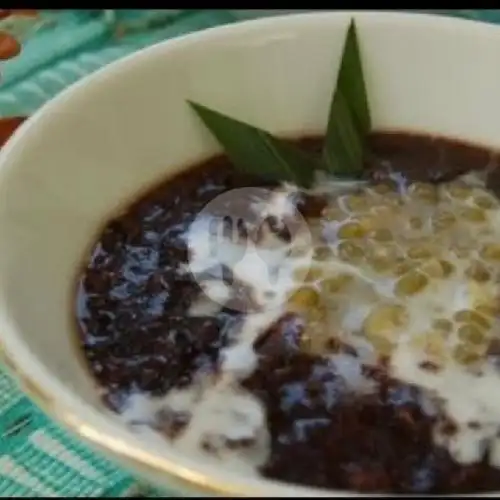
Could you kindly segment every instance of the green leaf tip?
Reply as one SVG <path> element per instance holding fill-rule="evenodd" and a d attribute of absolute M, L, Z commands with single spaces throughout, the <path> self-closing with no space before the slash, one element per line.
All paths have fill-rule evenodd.
<path fill-rule="evenodd" d="M 286 141 L 272 136 L 269 132 L 235 119 L 195 102 L 188 100 L 188 103 L 223 148 L 228 157 L 236 168 L 249 174 L 275 181 L 291 181 L 302 187 L 309 187 L 314 179 L 314 171 L 318 168 L 318 160 Z"/>
<path fill-rule="evenodd" d="M 363 166 L 363 155 L 366 137 L 371 129 L 371 119 L 360 53 L 355 21 L 352 18 L 348 27 L 335 89 L 330 106 L 327 129 L 323 149 L 323 159 L 326 169 L 336 175 L 348 175 L 357 176 L 361 173 Z"/>
<path fill-rule="evenodd" d="M 314 170 L 323 169 L 337 176 L 356 178 L 362 173 L 366 138 L 371 129 L 371 119 L 360 53 L 355 20 L 351 19 L 344 42 L 342 57 L 335 87 L 329 109 L 328 123 L 324 141 L 321 160 L 286 141 L 273 136 L 269 132 L 230 117 L 190 100 L 186 101 L 223 148 L 235 168 L 258 177 L 274 181 L 290 181 L 302 187 L 310 187 L 314 178 Z"/>

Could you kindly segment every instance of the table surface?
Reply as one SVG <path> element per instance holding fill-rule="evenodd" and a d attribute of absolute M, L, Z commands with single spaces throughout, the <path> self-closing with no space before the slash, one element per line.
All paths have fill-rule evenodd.
<path fill-rule="evenodd" d="M 65 10 L 61 11 L 40 11 L 39 18 L 17 25 L 0 20 L 0 33 L 5 29 L 22 39 L 23 50 L 19 56 L 0 65 L 0 147 L 22 121 L 18 116 L 28 116 L 69 84 L 102 66 L 146 45 L 181 34 L 258 15 L 269 15 L 274 11 L 224 10 L 85 10 Z M 112 464 L 58 427 L 21 393 L 13 380 L 0 365 L 0 497 L 35 497 L 44 496 L 61 497 L 176 496 L 173 492 L 160 493 L 140 483 L 126 472 Z M 500 22 L 500 9 L 476 10 L 435 11 L 485 21 Z"/>

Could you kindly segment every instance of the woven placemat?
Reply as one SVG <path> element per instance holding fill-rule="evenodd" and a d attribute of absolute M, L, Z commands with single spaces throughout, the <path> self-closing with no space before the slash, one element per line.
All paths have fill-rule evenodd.
<path fill-rule="evenodd" d="M 0 22 L 0 27 L 15 32 L 23 42 L 23 50 L 20 56 L 5 63 L 0 68 L 0 117 L 27 116 L 64 88 L 78 79 L 106 64 L 142 47 L 180 34 L 234 21 L 240 15 L 246 18 L 251 17 L 251 11 L 199 10 L 78 10 L 42 11 L 37 19 L 32 18 L 17 26 Z M 176 496 L 174 492 L 158 492 L 140 484 L 127 473 L 108 462 L 54 424 L 20 392 L 13 381 L 0 367 L 0 497 L 70 497 Z M 476 10 L 434 11 L 483 21 L 500 22 L 500 9 Z M 0 144 L 2 137 L 11 127 L 9 123 L 0 121 Z M 255 11 L 262 15 L 268 14 L 272 11 Z"/>

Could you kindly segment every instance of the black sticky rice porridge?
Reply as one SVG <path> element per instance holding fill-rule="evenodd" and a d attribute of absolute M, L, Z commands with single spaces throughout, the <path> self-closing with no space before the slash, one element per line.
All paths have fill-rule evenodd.
<path fill-rule="evenodd" d="M 217 156 L 155 187 L 104 227 L 79 276 L 76 303 L 81 348 L 108 405 L 147 439 L 158 432 L 182 451 L 217 460 L 229 468 L 298 484 L 363 492 L 436 493 L 500 491 L 500 404 L 493 395 L 500 380 L 500 322 L 500 200 L 500 172 L 496 153 L 454 141 L 400 133 L 376 133 L 372 135 L 363 182 L 340 183 L 322 179 L 317 190 L 304 192 L 287 185 L 276 186 L 238 173 L 225 156 Z M 281 307 L 264 307 L 270 296 L 257 294 L 251 271 L 208 260 L 193 232 L 194 222 L 207 205 L 222 194 L 244 187 L 262 187 L 273 195 L 252 207 L 241 197 L 247 219 L 238 228 L 239 240 L 266 246 L 261 227 L 287 245 L 291 272 Z M 311 240 L 293 239 L 290 230 L 298 220 L 306 220 Z M 305 149 L 316 150 L 321 143 L 317 138 L 298 140 Z M 256 232 L 251 215 L 259 206 L 269 209 L 254 218 L 263 223 Z M 228 203 L 228 212 L 208 214 L 217 221 L 238 209 Z M 272 212 L 279 205 L 289 211 Z"/>

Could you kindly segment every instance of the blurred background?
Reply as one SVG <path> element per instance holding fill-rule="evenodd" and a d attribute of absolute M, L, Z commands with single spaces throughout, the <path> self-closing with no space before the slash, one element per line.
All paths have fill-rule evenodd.
<path fill-rule="evenodd" d="M 14 57 L 2 61 L 0 37 L 0 117 L 29 115 L 45 102 L 73 82 L 107 64 L 145 46 L 182 34 L 243 19 L 296 12 L 303 12 L 307 10 L 227 10 L 221 9 L 193 10 L 151 10 L 118 10 L 0 10 L 0 34 L 12 36 L 20 46 L 20 52 Z M 495 22 L 500 20 L 500 9 L 480 10 L 435 10 L 434 12 Z"/>

